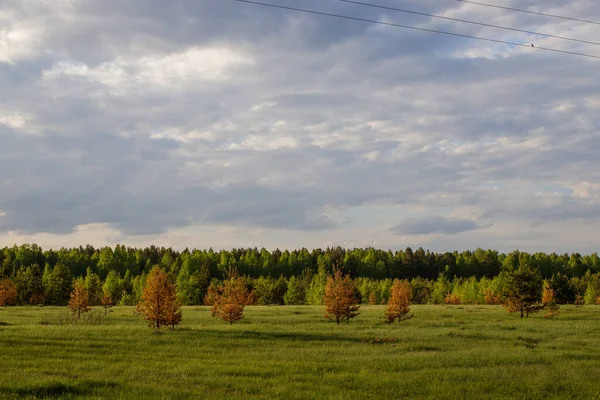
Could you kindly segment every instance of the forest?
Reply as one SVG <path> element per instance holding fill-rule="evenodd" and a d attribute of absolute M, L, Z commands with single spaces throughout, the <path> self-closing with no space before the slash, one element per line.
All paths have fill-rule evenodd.
<path fill-rule="evenodd" d="M 221 285 L 227 270 L 232 267 L 244 280 L 255 304 L 322 305 L 327 277 L 336 266 L 353 279 L 359 302 L 365 304 L 384 304 L 388 302 L 391 288 L 395 279 L 407 280 L 410 284 L 413 304 L 502 304 L 506 274 L 522 266 L 532 267 L 553 289 L 560 304 L 596 304 L 600 295 L 600 259 L 597 255 L 528 253 L 517 251 L 506 254 L 491 250 L 478 249 L 474 251 L 437 253 L 420 248 L 414 251 L 410 248 L 395 252 L 376 249 L 346 249 L 339 247 L 311 250 L 304 249 L 289 251 L 259 249 L 205 250 L 177 250 L 152 246 L 141 249 L 122 246 L 95 248 L 91 246 L 47 251 L 34 244 L 19 245 L 0 249 L 0 280 L 8 281 L 16 289 L 13 305 L 66 305 L 75 280 L 83 280 L 92 305 L 98 305 L 104 292 L 108 292 L 114 305 L 134 305 L 139 302 L 147 274 L 156 264 L 165 270 L 170 280 L 176 285 L 178 298 L 183 305 L 203 305 L 210 287 L 217 288 Z"/>

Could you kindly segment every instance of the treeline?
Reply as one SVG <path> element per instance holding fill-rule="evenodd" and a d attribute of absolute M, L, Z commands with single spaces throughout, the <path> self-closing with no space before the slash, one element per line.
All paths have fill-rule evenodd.
<path fill-rule="evenodd" d="M 361 303 L 382 304 L 387 303 L 393 279 L 409 280 L 412 291 L 412 302 L 421 304 L 450 302 L 468 304 L 500 304 L 506 273 L 525 265 L 539 271 L 540 276 L 551 283 L 561 303 L 587 302 L 593 304 L 600 293 L 599 275 L 600 261 L 598 255 L 527 253 L 517 251 L 507 254 L 479 249 L 474 251 L 435 253 L 420 248 L 414 251 L 409 248 L 396 252 L 373 249 L 345 249 L 338 247 L 325 249 L 284 251 L 277 250 L 270 252 L 265 249 L 193 250 L 176 251 L 171 248 L 150 247 L 139 249 L 122 246 L 97 248 L 90 246 L 69 249 L 45 250 L 34 244 L 0 249 L 0 279 L 9 279 L 17 293 L 14 302 L 18 304 L 36 304 L 63 305 L 67 303 L 75 280 L 81 277 L 89 294 L 91 304 L 99 304 L 105 290 L 115 304 L 131 305 L 138 304 L 147 273 L 157 264 L 164 269 L 177 288 L 177 294 L 183 304 L 204 304 L 211 287 L 216 290 L 229 268 L 234 268 L 244 280 L 256 304 L 321 304 L 327 278 L 335 266 L 339 267 L 352 278 L 358 290 L 356 295 Z"/>

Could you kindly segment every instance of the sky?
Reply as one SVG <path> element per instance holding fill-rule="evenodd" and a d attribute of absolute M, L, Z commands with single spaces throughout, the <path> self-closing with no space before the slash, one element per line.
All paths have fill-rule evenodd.
<path fill-rule="evenodd" d="M 537 50 L 542 47 L 600 55 L 600 46 L 365 7 L 334 0 L 262 0 L 269 3 L 526 44 L 537 47 L 520 47 L 258 6 L 225 0 L 0 0 L 0 245 L 35 243 L 47 248 L 114 245 L 207 248 L 258 247 L 287 249 L 335 246 L 398 249 L 409 246 L 441 251 L 489 248 L 501 251 L 596 252 L 600 246 L 600 84 L 598 77 L 600 60 Z M 364 0 L 383 5 L 591 41 L 600 36 L 600 26 L 478 6 L 451 0 Z M 598 0 L 497 0 L 495 4 L 600 21 Z"/>

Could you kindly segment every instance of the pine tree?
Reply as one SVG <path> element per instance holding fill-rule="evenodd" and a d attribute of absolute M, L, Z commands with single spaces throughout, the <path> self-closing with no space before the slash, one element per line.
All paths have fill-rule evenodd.
<path fill-rule="evenodd" d="M 84 281 L 81 279 L 77 279 L 74 284 L 74 288 L 70 295 L 70 300 L 68 304 L 73 313 L 77 313 L 78 320 L 80 318 L 82 313 L 86 313 L 90 311 L 89 302 L 89 298 L 87 290 L 86 290 Z"/>
<path fill-rule="evenodd" d="M 182 320 L 181 304 L 177 297 L 176 291 L 172 284 L 169 284 L 170 286 L 166 300 L 166 312 L 165 325 L 170 326 L 174 330 L 176 325 Z"/>
<path fill-rule="evenodd" d="M 217 316 L 230 324 L 232 324 L 243 318 L 244 307 L 249 301 L 249 294 L 246 285 L 242 279 L 238 276 L 236 271 L 230 267 L 228 271 L 227 276 L 223 283 L 222 287 L 218 288 L 217 292 L 214 296 L 214 302 L 212 312 L 213 316 Z"/>
<path fill-rule="evenodd" d="M 394 280 L 393 286 L 391 290 L 391 294 L 385 314 L 388 323 L 392 323 L 396 320 L 401 321 L 408 318 L 408 314 L 410 311 L 410 303 L 412 295 L 412 290 L 409 283 L 406 281 Z"/>
<path fill-rule="evenodd" d="M 376 292 L 370 292 L 368 298 L 368 304 L 371 305 L 376 305 L 377 303 L 377 297 L 375 293 Z"/>
<path fill-rule="evenodd" d="M 519 312 L 522 319 L 525 313 L 528 318 L 530 313 L 538 312 L 542 307 L 540 302 L 542 293 L 542 288 L 541 275 L 539 270 L 534 269 L 526 264 L 521 264 L 518 269 L 509 272 L 507 276 L 507 294 L 504 306 L 509 312 Z"/>
<path fill-rule="evenodd" d="M 542 297 L 542 306 L 546 311 L 545 318 L 553 318 L 559 314 L 559 307 L 558 303 L 556 299 L 556 292 L 552 288 L 548 282 L 545 282 Z"/>
<path fill-rule="evenodd" d="M 175 317 L 179 311 L 178 303 L 173 301 L 176 295 L 175 286 L 168 281 L 168 277 L 164 270 L 156 265 L 147 276 L 143 290 L 141 302 L 137 304 L 136 308 L 139 313 L 143 315 L 145 319 L 149 321 L 150 326 L 154 326 L 157 333 L 163 325 L 175 324 L 181 322 L 181 316 Z"/>
<path fill-rule="evenodd" d="M 333 276 L 328 276 L 325 291 L 324 301 L 326 308 L 324 317 L 328 319 L 333 320 L 338 324 L 342 321 L 350 322 L 350 319 L 359 315 L 358 311 L 360 307 L 356 298 L 356 288 L 353 282 L 348 275 L 343 276 L 341 269 L 334 267 L 333 272 Z"/>
<path fill-rule="evenodd" d="M 5 307 L 13 303 L 17 300 L 17 289 L 14 283 L 10 279 L 6 278 L 0 281 L 0 307 Z"/>
<path fill-rule="evenodd" d="M 102 283 L 99 276 L 91 271 L 92 270 L 88 267 L 86 271 L 85 284 L 85 288 L 88 293 L 90 305 L 98 305 L 100 304 L 103 291 L 102 287 Z"/>
<path fill-rule="evenodd" d="M 108 312 L 108 311 L 113 305 L 113 303 L 109 292 L 105 290 L 104 290 L 102 299 L 101 300 L 101 304 L 103 307 L 105 311 L 104 315 L 106 316 Z"/>

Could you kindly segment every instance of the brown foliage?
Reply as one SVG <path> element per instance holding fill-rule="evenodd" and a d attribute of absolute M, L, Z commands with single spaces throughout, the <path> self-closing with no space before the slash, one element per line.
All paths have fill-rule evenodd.
<path fill-rule="evenodd" d="M 369 293 L 368 302 L 370 305 L 376 305 L 377 303 L 377 298 L 374 292 Z"/>
<path fill-rule="evenodd" d="M 180 303 L 176 301 L 176 293 L 175 286 L 168 281 L 168 277 L 164 270 L 156 265 L 150 272 L 146 280 L 142 295 L 141 302 L 137 304 L 136 309 L 157 331 L 164 325 L 168 325 L 173 326 L 181 321 Z"/>
<path fill-rule="evenodd" d="M 487 288 L 483 290 L 484 298 L 484 303 L 487 305 L 496 305 L 501 304 L 501 295 L 497 293 L 492 289 L 491 288 Z"/>
<path fill-rule="evenodd" d="M 174 330 L 176 325 L 182 320 L 181 304 L 177 297 L 176 292 L 174 289 L 170 290 L 166 298 L 166 304 L 165 325 L 170 326 Z"/>
<path fill-rule="evenodd" d="M 108 311 L 113 305 L 112 299 L 110 293 L 106 290 L 103 291 L 103 296 L 101 300 L 101 304 L 104 308 L 105 312 L 104 313 L 105 317 L 107 315 Z"/>
<path fill-rule="evenodd" d="M 599 295 L 596 299 L 595 303 L 597 304 L 595 305 L 600 305 L 600 297 Z"/>
<path fill-rule="evenodd" d="M 17 298 L 17 290 L 15 284 L 10 279 L 6 278 L 0 281 L 0 307 L 5 307 L 10 304 L 14 303 Z"/>
<path fill-rule="evenodd" d="M 336 321 L 337 324 L 344 320 L 349 323 L 351 319 L 359 315 L 358 311 L 360 307 L 355 296 L 356 289 L 354 283 L 349 276 L 343 276 L 341 269 L 333 268 L 334 275 L 327 278 L 326 291 L 324 298 L 324 302 L 326 307 L 325 314 L 325 318 Z"/>
<path fill-rule="evenodd" d="M 459 295 L 457 294 L 448 293 L 445 298 L 445 302 L 446 304 L 455 305 L 460 305 L 461 302 L 460 299 Z"/>
<path fill-rule="evenodd" d="M 238 276 L 236 271 L 230 268 L 227 279 L 223 281 L 223 286 L 210 293 L 210 288 L 208 295 L 210 294 L 213 302 L 212 315 L 218 317 L 231 324 L 243 318 L 243 313 L 245 305 L 253 302 L 254 295 L 251 292 L 249 295 L 245 282 Z"/>
<path fill-rule="evenodd" d="M 79 320 L 82 313 L 88 313 L 91 309 L 89 306 L 89 298 L 88 293 L 85 287 L 84 281 L 80 279 L 75 282 L 73 290 L 70 295 L 70 300 L 68 306 L 74 314 L 76 313 Z"/>
<path fill-rule="evenodd" d="M 544 314 L 544 318 L 552 318 L 556 317 L 559 313 L 559 306 L 556 300 L 556 293 L 547 282 L 544 286 L 544 291 L 542 294 L 542 306 L 546 310 L 546 314 Z"/>
<path fill-rule="evenodd" d="M 546 311 L 545 318 L 553 318 L 559 314 L 559 306 L 556 299 L 556 293 L 551 287 L 548 283 L 545 283 L 543 291 L 542 300 L 542 306 Z"/>
<path fill-rule="evenodd" d="M 576 306 L 583 306 L 584 304 L 584 297 L 580 294 L 576 294 L 576 298 L 575 303 Z"/>
<path fill-rule="evenodd" d="M 512 299 L 508 298 L 502 305 L 508 312 L 513 313 L 520 312 L 522 319 L 525 312 L 528 318 L 530 313 L 535 313 L 542 309 L 542 305 L 535 303 L 531 304 L 520 301 L 517 297 Z"/>
<path fill-rule="evenodd" d="M 409 283 L 406 281 L 395 280 L 391 289 L 391 294 L 385 314 L 387 323 L 392 323 L 396 320 L 401 321 L 408 318 L 406 317 L 410 311 L 410 302 L 412 295 L 412 290 Z"/>
<path fill-rule="evenodd" d="M 39 294 L 35 294 L 30 297 L 29 302 L 32 305 L 39 305 L 44 303 L 45 299 L 45 295 L 42 293 L 37 293 Z"/>

